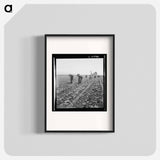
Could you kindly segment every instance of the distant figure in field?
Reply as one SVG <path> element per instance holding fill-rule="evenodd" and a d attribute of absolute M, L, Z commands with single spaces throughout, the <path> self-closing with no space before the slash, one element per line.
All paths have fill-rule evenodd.
<path fill-rule="evenodd" d="M 84 77 L 87 78 L 87 75 Z"/>
<path fill-rule="evenodd" d="M 97 72 L 94 72 L 93 75 L 94 78 L 97 78 Z"/>
<path fill-rule="evenodd" d="M 79 74 L 77 74 L 78 79 L 78 83 L 79 85 L 82 81 L 83 77 Z"/>
<path fill-rule="evenodd" d="M 73 75 L 71 74 L 69 75 L 70 79 L 70 83 L 73 83 Z"/>

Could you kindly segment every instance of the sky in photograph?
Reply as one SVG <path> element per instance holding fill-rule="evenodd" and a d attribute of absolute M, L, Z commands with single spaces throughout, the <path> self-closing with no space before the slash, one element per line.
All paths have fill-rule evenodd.
<path fill-rule="evenodd" d="M 103 75 L 103 58 L 91 58 L 93 59 L 85 58 L 87 59 L 84 58 L 80 59 L 57 59 L 56 62 L 56 70 L 58 75 L 65 75 L 72 74 L 76 75 L 74 74 L 89 75 L 92 71 L 92 73 L 97 72 L 99 76 L 100 75 Z"/>

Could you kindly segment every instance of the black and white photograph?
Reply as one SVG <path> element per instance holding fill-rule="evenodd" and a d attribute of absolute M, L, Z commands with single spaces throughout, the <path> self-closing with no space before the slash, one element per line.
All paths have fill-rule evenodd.
<path fill-rule="evenodd" d="M 52 107 L 52 111 L 107 111 L 106 101 L 107 79 L 106 74 L 107 76 L 106 69 L 107 65 L 106 64 L 107 54 L 52 54 Z"/>

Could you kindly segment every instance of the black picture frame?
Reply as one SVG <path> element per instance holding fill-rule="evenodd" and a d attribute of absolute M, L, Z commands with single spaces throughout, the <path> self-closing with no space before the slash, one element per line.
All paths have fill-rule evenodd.
<path fill-rule="evenodd" d="M 45 85 L 45 101 L 44 107 L 44 118 L 45 122 L 44 131 L 48 133 L 61 132 L 68 132 L 72 133 L 73 132 L 80 133 L 80 132 L 84 133 L 90 132 L 97 133 L 114 133 L 115 131 L 115 34 L 45 34 L 44 37 L 44 55 L 45 73 L 45 81 L 44 79 Z M 60 37 L 64 36 L 75 37 L 75 36 L 79 37 L 83 36 L 88 37 L 99 37 L 97 36 L 103 37 L 108 36 L 113 38 L 113 61 L 112 65 L 113 71 L 112 77 L 113 81 L 113 87 L 112 85 L 113 90 L 112 94 L 113 112 L 112 119 L 113 125 L 113 129 L 111 130 L 98 130 L 100 131 L 94 130 L 47 130 L 47 120 L 46 122 L 47 115 L 46 111 L 47 107 L 46 105 L 47 97 L 47 79 L 47 75 L 46 77 L 47 71 L 47 63 L 46 59 L 47 53 L 47 37 L 53 37 L 51 36 L 56 36 Z"/>

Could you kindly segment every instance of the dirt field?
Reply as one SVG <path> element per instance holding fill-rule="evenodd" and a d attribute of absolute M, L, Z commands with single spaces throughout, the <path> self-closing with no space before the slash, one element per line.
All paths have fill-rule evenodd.
<path fill-rule="evenodd" d="M 82 83 L 78 84 L 78 80 L 76 74 L 74 77 L 73 83 L 70 82 L 70 77 L 67 75 L 59 75 L 58 77 L 57 75 L 56 87 L 57 85 L 56 92 L 56 108 L 58 109 L 65 108 L 63 109 L 70 108 L 102 108 L 104 107 L 103 98 L 103 76 L 95 77 L 97 78 L 91 78 L 90 80 L 89 76 L 85 77 L 86 76 L 83 76 Z"/>

